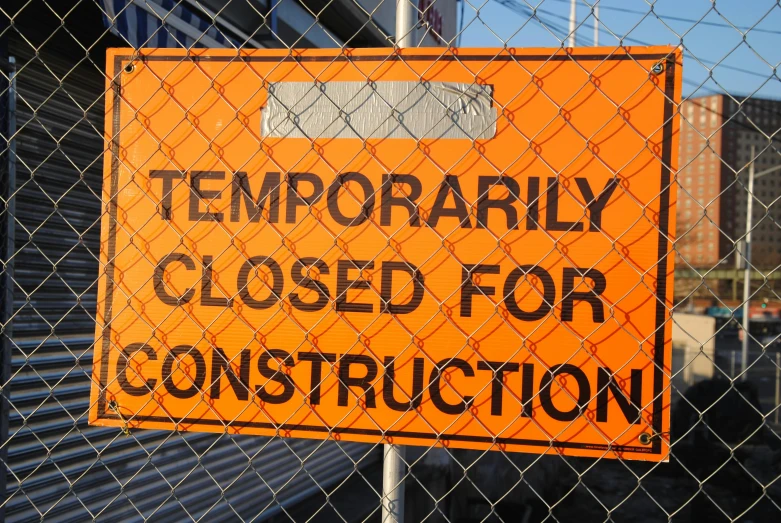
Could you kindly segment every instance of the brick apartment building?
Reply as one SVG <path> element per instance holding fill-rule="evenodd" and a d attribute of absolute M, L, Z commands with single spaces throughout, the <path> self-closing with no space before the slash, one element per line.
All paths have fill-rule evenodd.
<path fill-rule="evenodd" d="M 736 247 L 742 250 L 742 244 L 735 244 L 745 236 L 748 172 L 752 144 L 756 151 L 755 173 L 781 165 L 781 137 L 769 138 L 781 128 L 781 101 L 752 98 L 739 103 L 726 94 L 687 99 L 681 106 L 680 169 L 678 174 L 679 194 L 677 213 L 677 265 L 682 266 L 735 268 L 736 264 Z M 761 269 L 771 269 L 781 263 L 781 170 L 755 179 L 754 186 L 752 249 L 752 264 Z"/>

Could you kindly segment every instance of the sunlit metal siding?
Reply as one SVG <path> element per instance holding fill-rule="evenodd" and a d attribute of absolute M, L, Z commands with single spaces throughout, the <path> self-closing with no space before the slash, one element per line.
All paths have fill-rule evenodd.
<path fill-rule="evenodd" d="M 6 518 L 10 521 L 40 520 L 41 514 L 63 521 L 146 519 L 179 521 L 191 517 L 250 518 L 279 512 L 281 504 L 298 502 L 349 475 L 371 446 L 330 442 L 136 430 L 126 437 L 116 428 L 91 427 L 86 423 L 89 401 L 98 267 L 100 202 L 104 141 L 102 137 L 105 78 L 96 65 L 86 60 L 79 66 L 43 49 L 37 58 L 25 43 L 12 38 L 11 54 L 17 57 L 17 154 L 15 292 L 14 336 L 8 462 Z"/>

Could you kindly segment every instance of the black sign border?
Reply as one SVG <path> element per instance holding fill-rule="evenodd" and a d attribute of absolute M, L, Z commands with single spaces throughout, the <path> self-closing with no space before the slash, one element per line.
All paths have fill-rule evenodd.
<path fill-rule="evenodd" d="M 494 55 L 460 55 L 452 53 L 437 57 L 429 54 L 385 54 L 352 56 L 345 53 L 335 56 L 288 55 L 284 56 L 220 55 L 115 55 L 113 63 L 112 90 L 111 180 L 109 210 L 109 231 L 104 302 L 104 324 L 102 335 L 97 420 L 124 421 L 118 415 L 108 411 L 104 384 L 108 382 L 108 363 L 111 347 L 111 330 L 114 270 L 113 260 L 116 253 L 117 202 L 118 180 L 122 64 L 133 60 L 148 61 L 277 62 L 406 61 L 436 60 L 441 61 L 572 61 L 651 60 L 664 66 L 664 99 L 661 162 L 656 308 L 656 329 L 654 335 L 654 396 L 651 428 L 655 433 L 650 446 L 639 446 L 583 443 L 563 441 L 413 432 L 388 430 L 330 427 L 319 425 L 276 424 L 264 422 L 246 422 L 230 420 L 133 415 L 129 420 L 194 425 L 268 429 L 276 432 L 299 431 L 318 433 L 378 436 L 383 439 L 398 437 L 438 441 L 445 445 L 449 442 L 464 442 L 545 447 L 554 448 L 658 454 L 662 453 L 665 325 L 670 319 L 667 305 L 669 225 L 673 120 L 675 112 L 676 62 L 674 53 L 631 53 L 628 49 L 626 54 L 562 54 L 555 51 L 551 54 L 519 55 L 504 52 Z"/>

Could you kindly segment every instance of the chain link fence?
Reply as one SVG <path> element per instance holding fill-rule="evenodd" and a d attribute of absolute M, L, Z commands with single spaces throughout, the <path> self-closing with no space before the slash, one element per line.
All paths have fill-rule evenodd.
<path fill-rule="evenodd" d="M 0 4 L 0 170 L 3 292 L 0 460 L 4 464 L 2 514 L 7 521 L 186 520 L 209 521 L 775 521 L 781 518 L 781 3 L 541 0 L 421 0 L 408 6 L 390 0 L 9 0 Z M 195 222 L 218 221 L 212 211 L 219 192 L 206 171 L 182 201 L 168 198 L 193 165 L 176 163 L 173 141 L 202 125 L 188 116 L 169 121 L 169 134 L 155 136 L 155 154 L 177 167 L 156 176 L 168 185 L 162 196 L 135 180 L 113 190 L 103 182 L 111 164 L 135 175 L 147 170 L 144 161 L 114 147 L 112 96 L 123 97 L 106 50 L 131 47 L 132 61 L 119 75 L 139 74 L 154 97 L 179 90 L 174 72 L 157 77 L 155 87 L 140 71 L 146 50 L 219 48 L 235 58 L 250 49 L 277 49 L 281 62 L 305 48 L 439 48 L 427 56 L 454 56 L 447 46 L 486 48 L 487 70 L 503 52 L 534 47 L 548 66 L 559 52 L 599 45 L 611 55 L 649 44 L 678 46 L 683 57 L 683 96 L 679 105 L 665 92 L 675 122 L 678 166 L 650 153 L 661 130 L 636 131 L 643 139 L 623 153 L 669 171 L 677 199 L 668 203 L 678 223 L 668 232 L 675 265 L 673 297 L 656 298 L 662 306 L 659 331 L 672 340 L 671 364 L 659 365 L 643 345 L 657 333 L 651 329 L 629 337 L 631 358 L 641 358 L 669 386 L 635 403 L 634 376 L 595 382 L 584 403 L 632 389 L 620 407 L 632 427 L 651 427 L 641 407 L 664 399 L 671 429 L 641 434 L 662 443 L 665 463 L 626 459 L 610 437 L 597 457 L 579 457 L 550 442 L 535 451 L 543 454 L 512 452 L 495 439 L 486 451 L 451 446 L 436 422 L 423 432 L 424 445 L 387 446 L 398 467 L 404 511 L 389 517 L 383 513 L 383 427 L 374 443 L 347 441 L 332 425 L 314 439 L 239 434 L 238 423 L 264 389 L 247 386 L 239 350 L 209 370 L 217 368 L 216 388 L 253 401 L 240 413 L 207 432 L 188 431 L 181 421 L 150 429 L 108 394 L 111 384 L 95 368 L 106 342 L 114 359 L 121 352 L 125 386 L 173 391 L 214 390 L 199 380 L 198 359 L 191 351 L 171 356 L 180 380 L 155 385 L 138 369 L 132 354 L 103 338 L 105 298 L 99 280 L 121 255 L 108 257 L 100 228 L 123 218 L 112 215 L 109 203 L 117 194 L 140 195 L 151 210 L 134 234 L 167 213 L 197 213 Z M 234 174 L 221 189 L 236 205 L 218 209 L 227 216 L 263 207 L 259 196 L 261 177 L 242 185 L 242 171 L 261 170 L 269 206 L 254 221 L 270 227 L 253 241 L 262 251 L 298 257 L 292 240 L 304 229 L 328 239 L 341 254 L 361 251 L 361 236 L 324 230 L 316 183 L 290 207 L 276 192 L 298 184 L 291 175 L 326 163 L 333 179 L 355 158 L 334 160 L 317 147 L 345 132 L 361 141 L 366 165 L 383 162 L 366 135 L 380 131 L 355 121 L 335 132 L 330 125 L 355 109 L 356 92 L 314 110 L 314 128 L 284 119 L 261 132 L 251 130 L 245 120 L 240 133 L 258 135 L 257 149 L 270 156 L 264 136 L 302 137 L 311 146 L 276 173 L 272 167 L 222 161 L 211 166 Z M 250 304 L 262 289 L 286 303 L 308 289 L 310 297 L 360 307 L 373 300 L 379 307 L 415 302 L 417 271 L 405 266 L 398 271 L 410 273 L 414 283 L 405 292 L 350 278 L 372 267 L 354 265 L 342 291 L 326 291 L 310 270 L 328 274 L 329 257 L 300 263 L 298 285 L 278 293 L 274 266 L 257 261 L 244 275 L 244 285 L 227 291 L 215 270 L 245 238 L 245 229 L 227 230 L 230 246 L 206 259 L 196 249 L 196 226 L 189 230 L 167 228 L 168 251 L 185 244 L 198 264 L 197 280 L 176 283 L 162 267 L 154 290 L 194 322 L 200 321 L 182 303 L 190 288 L 229 308 L 241 298 Z M 519 334 L 511 354 L 528 354 L 549 373 L 548 389 L 513 394 L 508 382 L 527 373 L 527 366 L 496 368 L 472 342 L 490 321 L 502 321 L 500 304 L 530 280 L 526 290 L 561 330 L 567 295 L 550 296 L 531 267 L 561 250 L 519 246 L 535 257 L 528 266 L 513 261 L 520 271 L 516 287 L 490 287 L 492 273 L 477 262 L 462 268 L 475 304 L 492 299 L 493 313 L 452 351 L 467 367 L 494 376 L 478 394 L 505 393 L 506 404 L 519 407 L 516 422 L 546 393 L 559 413 L 584 404 L 562 384 L 560 398 L 550 399 L 555 371 L 526 344 L 540 333 Z M 416 412 L 415 396 L 440 390 L 438 358 L 426 354 L 398 382 L 432 378 L 403 400 L 393 396 L 395 356 L 382 360 L 366 342 L 376 324 L 354 327 L 346 315 L 329 317 L 342 327 L 349 324 L 353 334 L 339 351 L 366 365 L 366 376 L 357 379 L 345 361 L 301 357 L 316 327 L 287 331 L 299 373 L 304 361 L 322 372 L 313 389 L 299 399 L 302 408 L 316 411 L 313 395 L 344 393 L 357 412 L 369 413 L 374 402 L 404 403 L 408 415 Z M 479 224 L 481 194 L 452 196 L 440 209 L 442 221 L 462 220 L 437 231 L 435 256 L 457 257 L 446 251 L 466 222 Z M 413 202 L 419 195 L 350 178 L 366 198 L 353 197 L 356 218 L 380 220 L 360 205 L 387 197 L 413 218 L 431 223 L 431 208 Z M 514 160 L 504 167 L 493 165 L 478 143 L 499 124 L 510 104 L 497 111 L 481 128 L 458 127 L 459 137 L 471 150 L 473 165 L 500 180 L 524 172 Z M 581 199 L 562 234 L 609 236 L 593 217 L 602 192 L 564 191 Z M 509 200 L 523 202 L 514 225 L 551 213 L 509 186 L 492 208 L 506 213 L 509 230 L 496 235 L 490 252 L 512 239 Z M 215 74 L 205 94 L 191 105 L 230 103 L 234 86 L 258 83 L 267 91 L 270 84 L 239 70 L 232 81 Z M 553 115 L 535 137 L 554 139 L 568 129 L 553 130 L 573 106 L 558 102 L 555 82 L 533 84 L 537 95 L 550 105 Z M 601 298 L 590 264 L 572 276 L 593 279 L 587 292 L 572 282 L 570 296 L 592 294 L 594 311 L 604 305 L 609 321 L 616 321 L 617 302 Z M 397 335 L 421 339 L 429 326 L 452 316 L 443 308 L 451 297 L 438 296 L 420 281 L 421 293 L 438 302 L 438 312 L 413 331 Z M 541 161 L 554 184 L 570 167 L 532 147 L 516 156 Z M 485 95 L 485 85 L 464 83 L 451 102 L 472 108 Z M 272 336 L 272 323 L 232 315 L 253 337 Z M 393 132 L 426 133 L 439 124 L 418 115 Z M 597 332 L 569 331 L 577 346 L 596 355 Z M 197 330 L 200 337 L 210 336 L 212 325 L 156 322 L 151 328 Z M 101 402 L 117 426 L 90 425 L 90 412 Z M 281 92 L 275 98 L 284 106 L 306 101 L 310 90 Z M 437 183 L 457 184 L 456 167 L 436 164 Z M 439 161 L 425 139 L 414 139 L 426 165 Z M 406 234 L 402 229 L 387 234 L 387 245 L 400 252 Z M 141 126 L 157 109 L 136 107 L 131 115 Z M 261 374 L 287 391 L 285 378 L 268 366 Z M 602 107 L 625 124 L 632 123 L 620 104 Z M 165 345 L 160 360 L 176 351 L 155 334 L 138 340 Z M 204 134 L 203 155 L 227 146 Z M 648 285 L 646 266 L 625 292 Z M 426 75 L 401 53 L 397 61 L 423 79 Z M 376 79 L 366 65 L 354 65 L 358 80 Z M 451 392 L 438 392 L 440 410 L 453 407 Z M 621 238 L 608 238 L 607 251 L 619 253 Z M 400 177 L 397 163 L 376 168 Z M 477 415 L 462 393 L 464 416 Z M 157 255 L 134 261 L 152 266 L 160 262 Z M 640 206 L 651 210 L 665 189 Z M 586 143 L 578 156 L 599 157 Z M 413 91 L 389 105 L 397 112 Z M 434 186 L 425 185 L 431 200 L 439 199 Z M 486 404 L 482 411 L 502 410 L 502 404 Z M 436 280 L 437 269 L 429 267 L 426 278 Z M 622 170 L 606 167 L 617 180 Z"/>

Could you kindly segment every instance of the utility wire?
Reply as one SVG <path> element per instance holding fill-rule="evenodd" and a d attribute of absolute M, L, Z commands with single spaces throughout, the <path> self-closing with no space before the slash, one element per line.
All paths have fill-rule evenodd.
<path fill-rule="evenodd" d="M 764 135 L 770 140 L 781 140 L 781 137 L 769 136 L 755 124 L 750 125 L 735 118 L 719 113 L 715 113 L 722 117 L 722 122 L 729 120 L 738 126 L 753 132 L 759 132 Z M 724 93 L 705 86 L 695 81 L 683 78 L 683 82 L 699 89 L 702 89 L 712 94 L 716 94 L 723 95 Z M 723 67 L 758 76 L 766 79 L 767 77 L 758 73 L 731 66 L 721 64 L 716 67 Z M 742 111 L 742 105 L 756 106 L 753 100 L 749 96 L 738 103 Z M 651 44 L 629 37 L 623 39 L 642 45 L 647 46 Z M 553 17 L 568 20 L 564 17 L 547 11 L 536 10 Z M 516 0 L 497 0 L 497 1 L 517 4 Z M 714 62 L 700 58 L 700 61 L 714 65 Z M 765 108 L 769 112 L 779 115 L 781 112 Z M 552 27 L 558 27 L 560 31 L 563 27 L 547 22 Z M 610 32 L 605 29 L 599 29 L 612 36 Z M 696 58 L 689 52 L 684 54 Z M 748 117 L 744 112 L 744 117 Z"/>
<path fill-rule="evenodd" d="M 658 13 L 654 10 L 644 11 L 606 5 L 600 2 L 599 5 L 600 9 L 639 15 L 645 16 L 651 14 L 660 19 L 666 19 L 690 23 L 700 25 L 704 25 L 735 30 L 736 29 L 742 32 L 758 32 L 776 35 L 781 34 L 781 31 L 760 28 L 756 28 L 733 25 L 721 22 L 713 22 L 686 18 Z M 569 4 L 571 0 L 547 0 Z"/>
<path fill-rule="evenodd" d="M 555 14 L 545 10 L 537 9 L 533 11 L 529 8 L 521 4 L 514 0 L 493 0 L 506 8 L 520 15 L 534 20 L 547 30 L 551 30 L 565 36 L 565 38 L 569 31 L 557 23 L 546 20 L 540 17 L 539 13 L 545 14 L 557 18 L 568 20 L 564 17 Z M 714 94 L 720 94 L 720 92 L 701 85 L 691 80 L 684 79 L 684 82 L 694 86 L 708 91 Z M 648 45 L 648 44 L 635 40 L 636 39 L 624 38 L 640 45 Z M 604 32 L 611 36 L 614 36 L 610 32 L 600 27 L 600 31 Z"/>
<path fill-rule="evenodd" d="M 540 12 L 544 15 L 569 22 L 568 18 L 553 12 L 542 9 L 532 9 L 514 0 L 493 0 L 508 9 L 520 15 L 536 21 L 545 28 L 564 35 L 569 34 L 568 30 L 554 22 L 543 20 L 540 16 Z M 697 57 L 688 52 L 684 51 L 684 55 L 714 67 L 719 67 L 766 79 L 769 77 L 757 72 L 726 64 L 719 64 L 713 61 Z M 721 92 L 705 86 L 698 82 L 684 78 L 682 82 L 694 87 L 698 90 L 702 89 L 713 94 L 721 94 Z M 625 35 L 622 40 L 637 44 L 647 46 L 651 44 Z M 599 30 L 609 36 L 614 37 L 616 36 L 606 29 L 600 27 Z"/>
<path fill-rule="evenodd" d="M 566 18 L 543 10 L 537 9 L 533 11 L 514 0 L 493 0 L 516 13 L 534 20 L 547 29 L 555 31 L 565 35 L 569 32 L 555 22 L 547 21 L 541 18 L 538 13 L 547 14 L 556 18 Z M 768 138 L 771 142 L 775 140 L 781 140 L 781 137 L 769 136 L 761 129 L 754 124 L 750 125 L 733 116 L 735 115 L 730 116 L 707 109 L 721 116 L 724 123 L 731 123 L 752 132 L 759 132 Z M 690 84 L 700 89 L 706 90 L 713 94 L 723 95 L 725 93 L 703 86 L 695 81 L 683 79 L 684 83 Z M 746 98 L 742 102 L 738 102 L 739 106 L 748 105 L 754 105 L 750 98 Z M 623 39 L 646 46 L 650 44 L 631 38 L 627 37 Z M 605 32 L 612 36 L 612 33 L 604 29 L 599 29 Z M 698 103 L 692 100 L 691 103 Z M 721 65 L 723 68 L 728 66 Z M 776 111 L 770 111 L 778 114 Z"/>
<path fill-rule="evenodd" d="M 707 65 L 720 67 L 755 76 L 765 79 L 768 77 L 767 75 L 739 67 L 721 63 L 720 65 L 713 61 L 694 56 L 690 52 L 684 51 L 684 55 L 700 61 L 707 64 Z M 553 12 L 541 9 L 537 9 L 536 11 L 552 17 L 568 21 L 568 18 Z M 622 39 L 641 45 L 652 45 L 650 44 L 631 37 L 626 36 Z M 518 4 L 519 7 L 523 7 L 514 0 L 494 0 L 505 5 L 508 3 L 513 3 Z M 600 28 L 600 31 L 604 32 L 610 36 L 614 36 L 610 31 Z"/>

